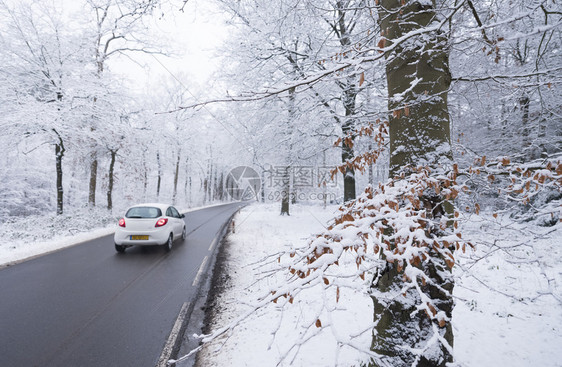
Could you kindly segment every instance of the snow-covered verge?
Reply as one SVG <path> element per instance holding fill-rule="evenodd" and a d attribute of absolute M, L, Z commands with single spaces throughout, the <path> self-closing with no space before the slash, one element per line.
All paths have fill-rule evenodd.
<path fill-rule="evenodd" d="M 299 295 L 290 308 L 286 298 L 258 311 L 227 336 L 207 345 L 198 355 L 199 367 L 238 366 L 276 366 L 280 360 L 280 366 L 327 366 L 334 365 L 351 366 L 361 362 L 362 354 L 353 348 L 341 345 L 338 341 L 344 339 L 368 349 L 370 344 L 370 325 L 372 321 L 372 303 L 368 296 L 342 289 L 337 307 L 331 314 L 322 316 L 325 326 L 332 324 L 333 328 L 313 328 L 312 332 L 302 325 L 314 324 L 323 305 L 328 303 L 335 307 L 336 299 L 323 299 L 322 288 L 312 287 Z M 224 270 L 232 280 L 216 301 L 219 306 L 210 329 L 214 330 L 227 324 L 252 309 L 256 299 L 278 286 L 283 280 L 283 273 L 271 274 L 278 268 L 277 255 L 290 249 L 294 246 L 304 246 L 311 234 L 322 231 L 327 222 L 335 216 L 337 207 L 332 205 L 325 209 L 320 206 L 296 205 L 290 207 L 291 216 L 279 216 L 279 204 L 255 204 L 243 209 L 235 218 L 235 232 L 228 235 L 229 246 L 225 249 L 229 260 Z M 298 341 L 307 341 L 300 349 L 291 347 Z"/>
<path fill-rule="evenodd" d="M 53 214 L 35 215 L 24 217 L 13 217 L 0 224 L 0 267 L 11 264 L 46 253 L 67 247 L 113 233 L 118 219 L 105 209 L 87 209 L 80 211 L 74 211 L 60 215 Z"/>
<path fill-rule="evenodd" d="M 535 363 L 544 366 L 561 366 L 559 347 L 562 343 L 562 251 L 561 247 L 562 227 L 560 223 L 553 227 L 539 227 L 528 223 L 524 226 L 504 218 L 481 214 L 467 219 L 462 236 L 474 238 L 479 245 L 474 252 L 464 255 L 456 267 L 455 308 L 453 316 L 456 362 L 462 366 L 528 366 Z M 205 346 L 198 354 L 199 366 L 358 366 L 367 359 L 359 349 L 369 349 L 371 340 L 372 302 L 367 293 L 367 283 L 363 282 L 356 291 L 343 288 L 338 301 L 326 298 L 319 286 L 312 287 L 299 295 L 292 305 L 283 300 L 259 310 L 230 332 Z M 278 205 L 255 204 L 242 210 L 235 219 L 235 232 L 229 235 L 227 248 L 229 260 L 224 270 L 231 277 L 225 292 L 219 296 L 211 330 L 221 328 L 253 309 L 257 298 L 269 292 L 284 276 L 272 272 L 279 267 L 276 256 L 292 246 L 303 247 L 310 235 L 321 231 L 325 222 L 334 216 L 336 207 L 292 206 L 290 217 L 280 216 Z M 319 316 L 318 311 L 330 302 L 331 315 L 321 315 L 322 328 L 307 328 Z M 300 349 L 291 347 L 305 342 Z"/>

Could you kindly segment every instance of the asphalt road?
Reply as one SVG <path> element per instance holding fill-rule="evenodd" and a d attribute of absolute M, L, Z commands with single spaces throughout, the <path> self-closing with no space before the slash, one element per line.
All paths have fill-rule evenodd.
<path fill-rule="evenodd" d="M 132 247 L 123 254 L 115 253 L 112 236 L 107 236 L 0 270 L 0 366 L 77 367 L 102 367 L 118 366 L 151 367 L 156 365 L 180 311 L 185 303 L 194 301 L 202 268 L 212 254 L 222 226 L 243 204 L 236 203 L 198 210 L 186 214 L 188 236 L 186 242 L 176 241 L 171 252 L 167 253 L 160 247 Z"/>

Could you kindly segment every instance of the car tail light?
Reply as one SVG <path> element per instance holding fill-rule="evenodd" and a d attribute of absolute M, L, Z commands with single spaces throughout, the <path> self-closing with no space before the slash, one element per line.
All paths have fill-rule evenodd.
<path fill-rule="evenodd" d="M 162 218 L 160 219 L 156 222 L 156 223 L 155 227 L 159 227 L 163 226 L 167 224 L 168 220 L 167 218 Z"/>
<path fill-rule="evenodd" d="M 126 219 L 122 218 L 119 220 L 119 226 L 122 227 L 126 227 L 125 220 Z"/>

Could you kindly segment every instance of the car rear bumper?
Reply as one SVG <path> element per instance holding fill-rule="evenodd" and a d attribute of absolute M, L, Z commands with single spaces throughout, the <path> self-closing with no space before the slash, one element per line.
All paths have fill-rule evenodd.
<path fill-rule="evenodd" d="M 119 230 L 115 232 L 114 239 L 115 244 L 120 245 L 125 245 L 127 246 L 132 245 L 136 246 L 151 245 L 164 245 L 167 241 L 170 234 L 168 231 L 155 231 L 147 232 L 135 231 Z M 148 236 L 148 239 L 132 239 L 132 236 Z"/>

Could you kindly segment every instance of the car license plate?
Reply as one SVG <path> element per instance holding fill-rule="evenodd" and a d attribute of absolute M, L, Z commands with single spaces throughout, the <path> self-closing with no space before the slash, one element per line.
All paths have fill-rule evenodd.
<path fill-rule="evenodd" d="M 131 240 L 148 240 L 149 238 L 149 236 L 147 235 L 131 235 Z"/>

